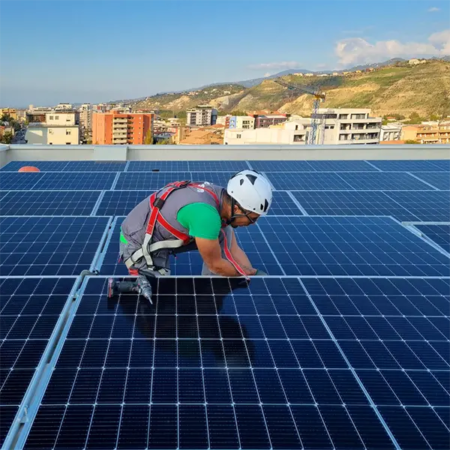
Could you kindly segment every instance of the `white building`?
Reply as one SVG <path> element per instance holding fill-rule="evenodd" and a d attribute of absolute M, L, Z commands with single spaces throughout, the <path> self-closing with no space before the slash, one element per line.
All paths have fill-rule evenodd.
<path fill-rule="evenodd" d="M 391 124 L 384 125 L 383 124 L 381 128 L 380 141 L 396 141 L 401 140 L 402 127 L 402 123 L 389 123 Z"/>
<path fill-rule="evenodd" d="M 218 114 L 217 110 L 213 108 L 209 105 L 198 105 L 197 108 L 193 109 L 187 111 L 187 122 L 186 122 L 188 126 L 205 126 L 212 125 L 216 124 Z"/>
<path fill-rule="evenodd" d="M 30 124 L 26 131 L 25 139 L 28 144 L 55 145 L 77 145 L 80 143 L 79 130 L 79 125 L 52 125 L 37 123 L 35 124 Z"/>
<path fill-rule="evenodd" d="M 60 111 L 56 112 L 46 113 L 46 125 L 71 126 L 78 125 L 78 115 L 75 111 L 67 112 Z"/>
<path fill-rule="evenodd" d="M 231 116 L 229 120 L 229 128 L 232 129 L 254 129 L 255 127 L 255 118 L 250 116 Z"/>
<path fill-rule="evenodd" d="M 73 109 L 73 105 L 69 103 L 60 103 L 54 108 L 56 112 L 57 111 L 62 111 L 71 110 Z"/>
<path fill-rule="evenodd" d="M 85 142 L 90 141 L 92 137 L 92 107 L 90 103 L 82 104 L 79 110 L 80 132 L 82 137 Z"/>
<path fill-rule="evenodd" d="M 370 109 L 318 109 L 318 126 L 316 136 L 316 144 L 332 145 L 347 144 L 378 144 L 380 140 L 382 118 L 370 118 Z M 292 145 L 307 144 L 311 130 L 311 118 L 302 118 L 301 119 L 291 120 L 275 127 L 263 128 L 258 128 L 254 130 L 235 129 L 225 130 L 224 143 L 230 145 L 255 144 L 271 144 Z"/>

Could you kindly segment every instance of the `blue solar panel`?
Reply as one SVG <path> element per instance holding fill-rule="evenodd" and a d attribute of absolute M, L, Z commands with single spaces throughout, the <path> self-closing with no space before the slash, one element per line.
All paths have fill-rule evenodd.
<path fill-rule="evenodd" d="M 206 181 L 226 188 L 229 180 L 234 173 L 232 172 L 191 172 L 191 180 L 193 181 L 202 182 Z"/>
<path fill-rule="evenodd" d="M 447 224 L 425 225 L 416 224 L 415 227 L 416 228 L 437 244 L 443 249 L 450 253 L 450 225 Z"/>
<path fill-rule="evenodd" d="M 275 189 L 280 190 L 354 190 L 339 174 L 333 173 L 307 173 L 303 172 L 291 173 L 288 172 L 284 173 L 268 173 L 268 177 Z M 367 173 L 367 175 L 371 175 L 371 173 Z"/>
<path fill-rule="evenodd" d="M 282 275 L 283 272 L 276 260 L 270 248 L 257 228 L 253 230 L 243 228 L 235 230 L 239 244 L 248 256 L 253 266 L 260 269 L 271 275 Z M 127 275 L 128 271 L 123 262 L 119 262 L 119 247 L 120 227 L 124 218 L 119 217 L 115 226 L 111 240 L 105 250 L 103 261 L 100 270 L 101 274 L 122 275 Z M 192 251 L 179 254 L 170 258 L 171 270 L 171 275 L 201 275 L 203 263 L 203 261 L 198 251 Z"/>
<path fill-rule="evenodd" d="M 116 173 L 104 172 L 70 173 L 43 173 L 41 178 L 32 189 L 41 190 L 106 190 L 111 188 L 116 176 Z"/>
<path fill-rule="evenodd" d="M 99 217 L 0 217 L 0 224 L 1 237 L 0 244 L 0 275 L 4 276 L 15 275 L 79 275 L 84 269 L 89 269 L 110 218 Z"/>
<path fill-rule="evenodd" d="M 449 349 L 449 337 L 450 279 L 304 279 L 304 285 L 335 339 L 378 409 L 401 448 L 444 449 L 449 445 L 449 422 L 444 420 L 438 412 L 440 408 L 447 410 L 450 402 L 450 391 L 448 381 L 450 376 Z"/>
<path fill-rule="evenodd" d="M 438 189 L 445 190 L 450 190 L 450 173 L 432 172 L 417 172 L 413 174 L 420 179 L 430 184 Z"/>
<path fill-rule="evenodd" d="M 337 174 L 354 190 L 432 190 L 433 188 L 410 175 L 406 173 L 390 173 L 374 172 L 372 173 L 341 173 Z"/>
<path fill-rule="evenodd" d="M 126 215 L 137 205 L 143 200 L 155 191 L 136 191 L 126 190 L 124 191 L 106 191 L 102 199 L 99 207 L 96 213 L 97 216 L 105 215 L 110 216 L 122 216 Z"/>
<path fill-rule="evenodd" d="M 146 172 L 159 171 L 163 172 L 167 171 L 174 172 L 185 172 L 189 171 L 189 165 L 188 161 L 130 161 L 127 172 L 141 172 L 139 171 Z"/>
<path fill-rule="evenodd" d="M 127 163 L 123 161 L 69 161 L 63 170 L 66 171 L 94 172 L 106 171 L 104 172 L 115 172 L 124 171 Z"/>
<path fill-rule="evenodd" d="M 236 172 L 250 169 L 246 161 L 188 161 L 189 171 L 201 171 L 210 172 L 219 171 L 232 172 Z"/>
<path fill-rule="evenodd" d="M 258 223 L 258 227 L 264 234 L 286 275 L 404 276 L 448 276 L 449 259 L 437 250 L 392 219 L 381 217 L 279 217 L 268 217 Z M 257 232 L 249 228 L 250 233 Z"/>
<path fill-rule="evenodd" d="M 0 412 L 1 416 L 0 441 L 0 447 L 2 445 L 42 356 L 57 321 L 74 283 L 74 278 L 59 279 L 55 278 L 9 278 L 0 280 L 0 359 L 1 363 L 0 374 Z"/>
<path fill-rule="evenodd" d="M 105 279 L 95 278 L 89 280 L 24 448 L 42 447 L 61 448 L 69 441 L 72 447 L 87 448 L 100 446 L 127 448 L 265 448 L 395 448 L 389 436 L 304 292 L 297 279 L 253 279 L 249 285 L 238 280 L 210 279 L 155 279 L 155 309 L 133 296 L 124 296 L 108 303 L 105 297 Z"/>
<path fill-rule="evenodd" d="M 28 190 L 34 188 L 37 183 L 41 180 L 44 175 L 43 173 L 0 173 L 0 190 Z"/>
<path fill-rule="evenodd" d="M 115 190 L 147 190 L 152 191 L 157 190 L 172 182 L 176 181 L 191 180 L 191 172 L 168 172 L 154 173 L 126 172 L 120 174 L 118 181 L 115 187 Z"/>
<path fill-rule="evenodd" d="M 411 221 L 418 220 L 417 217 L 388 196 L 389 192 L 384 193 L 380 191 L 367 191 L 363 192 L 351 191 L 292 191 L 293 195 L 309 215 L 334 215 L 351 216 L 355 215 L 380 216 L 382 215 L 391 216 L 401 221 Z"/>
<path fill-rule="evenodd" d="M 32 191 L 13 191 L 8 193 L 6 197 L 1 199 L 0 216 L 15 215 L 40 215 L 61 215 L 70 216 L 89 215 L 92 211 L 97 201 L 100 194 L 98 191 Z"/>
<path fill-rule="evenodd" d="M 292 161 L 283 161 L 277 160 L 275 161 L 249 161 L 249 162 L 253 169 L 266 172 L 300 172 L 304 171 L 309 172 L 328 172 L 345 171 L 353 172 L 378 171 L 376 168 L 366 162 L 361 160 L 351 161 L 327 160 Z"/>
<path fill-rule="evenodd" d="M 68 165 L 68 161 L 12 161 L 0 169 L 0 171 L 10 171 L 17 172 L 21 168 L 27 166 L 37 167 L 41 172 L 46 171 L 63 171 L 66 166 Z"/>
<path fill-rule="evenodd" d="M 388 172 L 393 171 L 398 172 L 402 171 L 407 172 L 449 170 L 450 166 L 440 163 L 442 162 L 431 160 L 380 160 L 368 161 L 381 170 Z"/>
<path fill-rule="evenodd" d="M 386 195 L 413 214 L 421 221 L 444 221 L 446 222 L 450 221 L 450 191 L 416 191 L 414 192 L 385 192 Z"/>
<path fill-rule="evenodd" d="M 269 211 L 269 215 L 302 215 L 302 213 L 298 206 L 289 194 L 288 192 L 279 191 L 275 191 L 273 194 L 273 199 L 272 204 Z"/>

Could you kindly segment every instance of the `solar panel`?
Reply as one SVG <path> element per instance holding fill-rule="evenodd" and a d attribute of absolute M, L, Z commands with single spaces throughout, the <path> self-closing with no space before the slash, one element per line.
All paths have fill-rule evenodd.
<path fill-rule="evenodd" d="M 394 220 L 384 217 L 285 217 L 268 217 L 258 222 L 258 228 L 262 231 L 279 263 L 287 275 L 395 276 L 448 276 L 449 259 L 444 255 Z M 250 234 L 260 230 L 249 229 Z"/>
<path fill-rule="evenodd" d="M 0 319 L 1 323 L 0 332 L 1 337 L 0 346 L 0 412 L 1 416 L 0 439 L 0 446 L 2 445 L 29 385 L 35 373 L 53 330 L 74 283 L 74 278 L 8 278 L 0 280 Z"/>
<path fill-rule="evenodd" d="M 152 191 L 157 190 L 172 182 L 176 181 L 191 180 L 191 172 L 166 172 L 154 173 L 126 172 L 120 174 L 120 175 L 114 190 L 147 190 Z"/>
<path fill-rule="evenodd" d="M 273 192 L 273 197 L 272 204 L 269 211 L 269 215 L 303 215 L 299 207 L 289 194 L 288 192 L 280 191 Z"/>
<path fill-rule="evenodd" d="M 124 191 L 106 191 L 102 199 L 99 207 L 96 213 L 97 216 L 105 215 L 108 216 L 121 216 L 126 215 L 137 205 L 143 200 L 155 191 L 136 191 L 126 190 Z"/>
<path fill-rule="evenodd" d="M 15 215 L 40 215 L 59 215 L 70 216 L 89 215 L 92 211 L 100 194 L 98 191 L 34 191 L 15 191 L 9 192 L 7 196 L 1 200 L 0 216 Z"/>
<path fill-rule="evenodd" d="M 201 182 L 207 181 L 214 184 L 224 187 L 226 187 L 230 178 L 235 173 L 231 172 L 191 172 L 191 180 Z"/>
<path fill-rule="evenodd" d="M 374 160 L 369 163 L 384 171 L 388 172 L 393 171 L 397 172 L 399 171 L 412 172 L 444 170 L 449 170 L 450 167 L 445 165 L 438 161 L 430 160 Z"/>
<path fill-rule="evenodd" d="M 449 353 L 449 334 L 450 279 L 303 279 L 305 286 L 335 339 L 378 409 L 401 448 L 442 449 L 449 445 L 449 422 L 445 419 L 450 401 L 450 391 L 448 382 L 450 374 Z"/>
<path fill-rule="evenodd" d="M 0 173 L 0 190 L 24 190 L 31 189 L 41 180 L 44 175 L 43 173 Z"/>
<path fill-rule="evenodd" d="M 42 174 L 42 178 L 37 182 L 33 189 L 40 190 L 106 190 L 111 188 L 116 176 L 116 173 L 104 172 L 68 173 L 49 173 Z"/>
<path fill-rule="evenodd" d="M 107 217 L 38 217 L 0 217 L 0 224 L 1 237 L 0 246 L 0 276 L 23 275 L 78 275 L 84 270 L 90 267 L 109 221 Z"/>
<path fill-rule="evenodd" d="M 287 172 L 285 173 L 268 173 L 268 177 L 275 189 L 280 190 L 353 190 L 350 184 L 346 183 L 340 175 L 335 173 L 307 173 L 303 172 L 291 173 Z M 369 172 L 367 175 L 371 175 Z"/>
<path fill-rule="evenodd" d="M 386 195 L 413 214 L 421 221 L 450 221 L 450 191 L 416 191 L 414 192 L 385 192 Z"/>
<path fill-rule="evenodd" d="M 371 405 L 296 279 L 255 279 L 248 285 L 237 280 L 215 279 L 159 279 L 155 287 L 155 308 L 131 295 L 107 302 L 105 296 L 105 279 L 95 278 L 89 280 L 24 448 L 42 447 L 61 448 L 68 442 L 72 447 L 87 448 L 102 446 L 109 448 L 268 448 L 395 448 Z"/>
<path fill-rule="evenodd" d="M 426 182 L 439 189 L 444 190 L 450 190 L 450 173 L 432 172 L 417 172 L 413 174 L 420 179 Z"/>
<path fill-rule="evenodd" d="M 249 161 L 250 165 L 254 170 L 268 172 L 300 172 L 304 171 L 309 172 L 313 172 L 315 171 L 311 165 L 310 166 L 310 161 L 284 161 L 276 160 L 272 161 L 268 160 L 262 160 L 260 161 Z"/>
<path fill-rule="evenodd" d="M 337 174 L 353 189 L 358 190 L 431 190 L 434 189 L 410 175 L 406 173 L 390 173 L 375 172 L 371 173 L 341 173 Z"/>
<path fill-rule="evenodd" d="M 69 161 L 63 171 L 69 171 L 92 172 L 101 172 L 99 171 L 113 172 L 124 171 L 127 163 L 123 161 Z"/>
<path fill-rule="evenodd" d="M 427 225 L 415 224 L 414 226 L 421 232 L 437 244 L 443 249 L 450 253 L 450 225 L 446 224 L 439 224 Z"/>
<path fill-rule="evenodd" d="M 219 171 L 232 172 L 236 172 L 250 169 L 246 161 L 188 161 L 189 171 L 201 171 L 210 172 Z"/>
<path fill-rule="evenodd" d="M 12 161 L 7 164 L 0 169 L 0 171 L 10 171 L 17 172 L 21 168 L 26 166 L 30 166 L 37 167 L 41 172 L 46 171 L 62 171 L 68 165 L 68 161 Z"/>
<path fill-rule="evenodd" d="M 278 263 L 270 248 L 257 228 L 253 230 L 243 228 L 235 230 L 239 244 L 248 256 L 253 266 L 271 275 L 282 275 L 283 272 Z M 112 237 L 99 261 L 101 265 L 99 268 L 101 274 L 120 275 L 127 275 L 128 271 L 123 262 L 119 262 L 119 249 L 120 227 L 123 221 L 124 217 L 118 217 L 112 235 Z M 201 275 L 203 263 L 203 260 L 197 250 L 179 254 L 170 258 L 171 275 Z"/>
<path fill-rule="evenodd" d="M 382 215 L 391 216 L 401 221 L 412 221 L 417 220 L 417 217 L 388 196 L 389 192 L 373 191 L 292 191 L 293 195 L 309 215 L 334 215 L 351 216 L 355 215 L 380 216 Z"/>
<path fill-rule="evenodd" d="M 189 165 L 188 161 L 130 161 L 128 167 L 126 171 L 129 172 L 141 171 L 144 172 L 159 171 L 164 172 L 168 171 L 173 172 L 185 172 L 189 171 Z"/>
<path fill-rule="evenodd" d="M 346 172 L 360 172 L 373 171 L 377 172 L 378 170 L 374 167 L 365 161 L 358 160 L 354 161 L 336 161 L 334 160 L 330 161 L 312 160 L 307 162 L 314 170 L 319 171 L 326 171 L 337 172 L 341 171 Z"/>

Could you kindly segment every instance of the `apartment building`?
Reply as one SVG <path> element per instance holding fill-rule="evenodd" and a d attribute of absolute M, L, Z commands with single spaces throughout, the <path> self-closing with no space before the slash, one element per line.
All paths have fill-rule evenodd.
<path fill-rule="evenodd" d="M 248 115 L 254 118 L 255 122 L 254 128 L 267 128 L 273 125 L 277 125 L 287 121 L 291 115 L 277 112 L 273 113 L 266 113 L 262 112 L 262 113 L 256 112 L 258 113 L 253 113 Z"/>
<path fill-rule="evenodd" d="M 90 103 L 82 104 L 79 110 L 80 130 L 82 138 L 86 142 L 92 140 L 92 107 Z"/>
<path fill-rule="evenodd" d="M 153 128 L 154 114 L 148 113 L 130 113 L 124 114 L 116 112 L 102 113 L 94 112 L 92 116 L 92 143 L 96 145 L 114 144 L 119 145 L 140 145 L 144 144 L 146 136 L 149 130 L 153 135 Z"/>
<path fill-rule="evenodd" d="M 26 131 L 25 138 L 26 144 L 45 145 L 79 145 L 80 141 L 79 129 L 79 125 L 51 125 L 43 123 L 30 123 Z"/>
<path fill-rule="evenodd" d="M 250 116 L 231 116 L 229 119 L 229 126 L 226 128 L 235 129 L 254 129 L 255 127 L 255 118 Z"/>
<path fill-rule="evenodd" d="M 187 120 L 186 124 L 189 126 L 207 126 L 216 124 L 217 120 L 218 113 L 216 109 L 209 105 L 199 105 L 195 108 L 187 111 Z"/>
<path fill-rule="evenodd" d="M 0 117 L 2 117 L 4 115 L 9 115 L 13 120 L 17 120 L 17 110 L 14 108 L 4 108 L 0 109 Z"/>
<path fill-rule="evenodd" d="M 422 144 L 441 144 L 450 143 L 450 121 L 446 122 L 442 122 L 438 124 L 419 126 L 417 130 L 416 140 Z"/>
<path fill-rule="evenodd" d="M 381 127 L 380 142 L 384 142 L 389 141 L 389 142 L 402 140 L 401 139 L 402 131 L 402 124 L 400 123 L 390 123 L 392 124 L 382 125 Z"/>
<path fill-rule="evenodd" d="M 334 145 L 365 144 L 379 144 L 382 118 L 370 118 L 370 110 L 354 109 L 319 109 L 318 114 L 319 121 L 316 136 L 316 144 Z M 308 143 L 312 124 L 312 118 L 301 118 L 288 121 L 282 124 L 273 125 L 268 128 L 257 128 L 253 130 L 235 129 L 225 130 L 224 143 L 229 145 L 258 144 L 303 145 Z"/>

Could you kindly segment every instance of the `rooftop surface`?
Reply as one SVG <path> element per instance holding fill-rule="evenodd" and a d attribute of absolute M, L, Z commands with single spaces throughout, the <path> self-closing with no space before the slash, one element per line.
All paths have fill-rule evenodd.
<path fill-rule="evenodd" d="M 1 326 L 0 441 L 6 449 L 116 448 L 121 449 L 365 449 L 447 449 L 450 437 L 450 154 L 449 146 L 396 146 L 345 148 L 287 148 L 245 147 L 238 150 L 220 146 L 198 149 L 165 148 L 162 154 L 143 146 L 126 148 L 13 146 L 0 148 L 0 296 Z M 269 214 L 254 226 L 237 230 L 237 238 L 254 265 L 270 275 L 249 280 L 200 276 L 202 262 L 198 253 L 185 253 L 172 260 L 172 276 L 154 280 L 154 306 L 134 295 L 106 299 L 107 277 L 127 277 L 125 266 L 118 262 L 119 225 L 131 209 L 153 191 L 172 181 L 187 179 L 225 184 L 231 174 L 249 167 L 264 173 L 274 186 L 274 202 Z M 37 166 L 41 173 L 17 173 L 22 166 Z"/>

